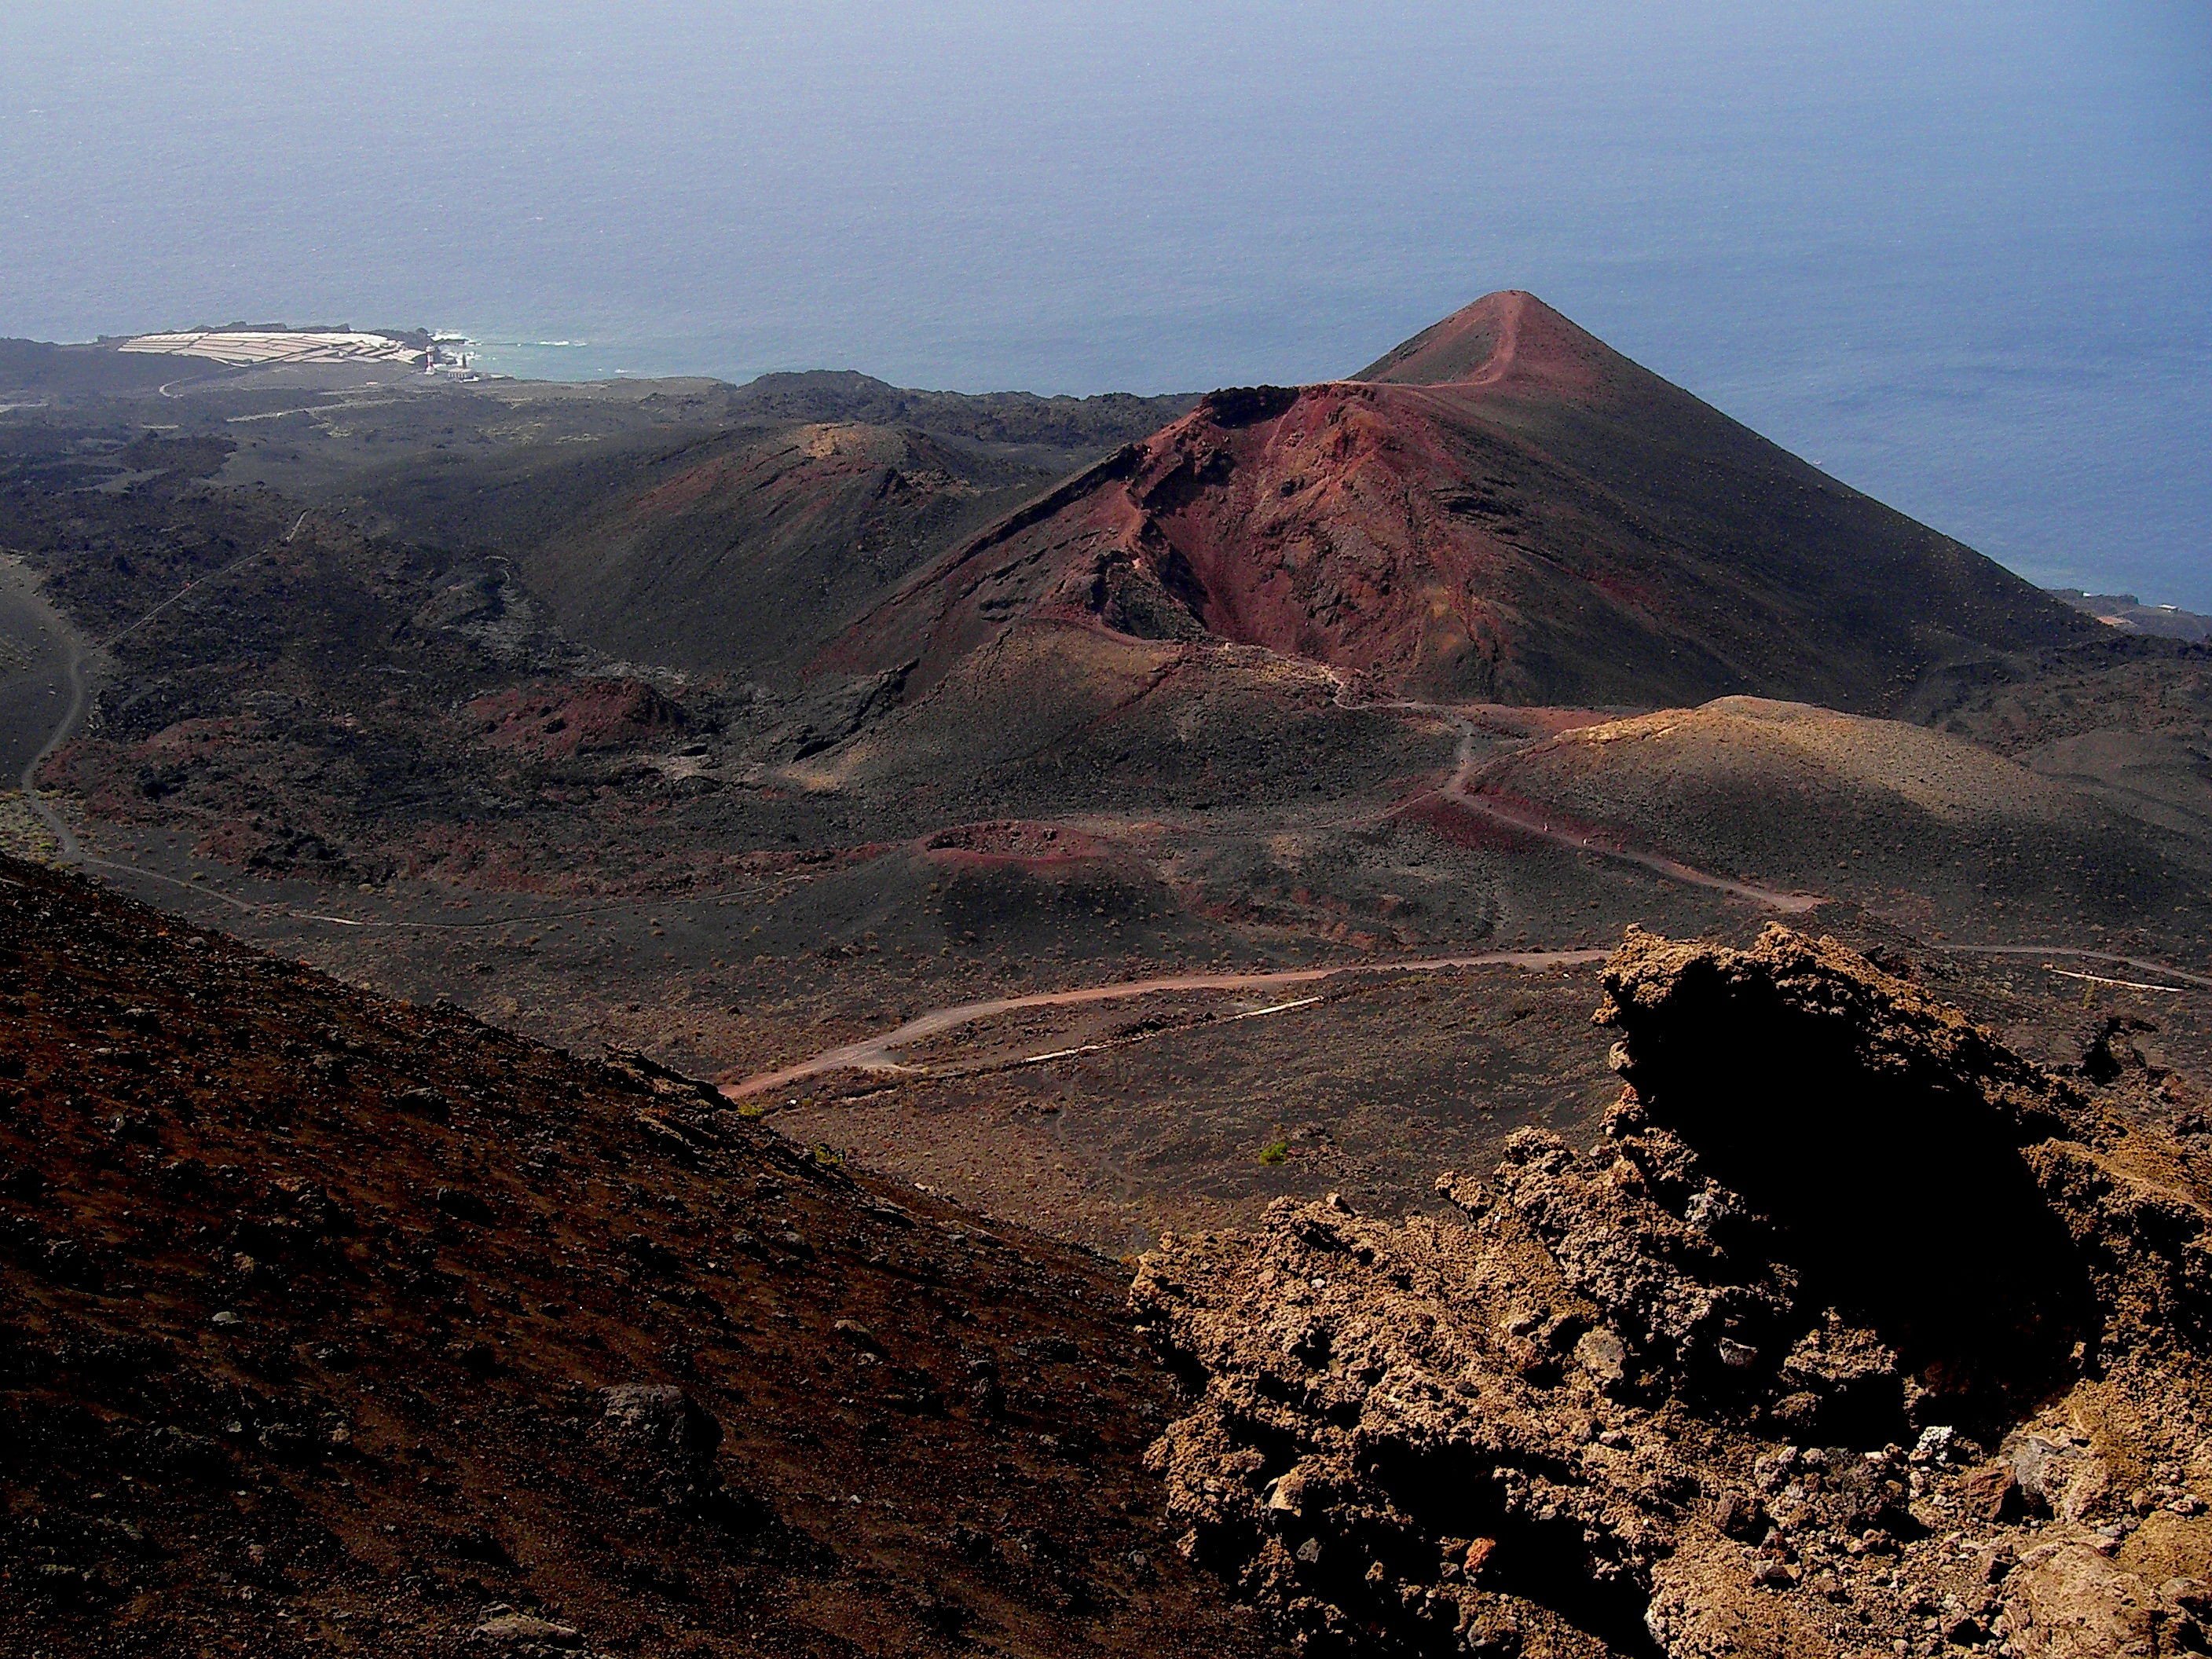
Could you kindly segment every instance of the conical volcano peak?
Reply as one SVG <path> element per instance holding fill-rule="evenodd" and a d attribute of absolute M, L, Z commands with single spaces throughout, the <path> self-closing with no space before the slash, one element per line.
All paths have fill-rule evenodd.
<path fill-rule="evenodd" d="M 1589 334 L 1530 294 L 1510 290 L 1486 296 L 1427 329 L 1349 381 L 1216 391 L 1187 414 L 974 535 L 853 624 L 819 663 L 845 675 L 916 667 L 915 692 L 1012 628 L 1078 623 L 1134 642 L 1223 641 L 1324 665 L 1403 696 L 1529 703 L 1676 706 L 1746 692 L 1848 708 L 1881 706 L 1924 665 L 1966 652 L 2072 644 L 2095 629 L 1996 565 L 1820 473 Z"/>
<path fill-rule="evenodd" d="M 1422 386 L 1495 386 L 1517 381 L 1540 382 L 1564 390 L 1595 391 L 1608 369 L 1627 361 L 1530 293 L 1504 289 L 1486 295 L 1421 331 L 1351 378 L 1359 381 Z"/>

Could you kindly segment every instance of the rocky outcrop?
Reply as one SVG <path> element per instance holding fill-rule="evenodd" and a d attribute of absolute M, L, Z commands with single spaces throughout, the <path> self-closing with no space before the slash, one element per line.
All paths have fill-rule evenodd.
<path fill-rule="evenodd" d="M 1152 1449 L 1188 1553 L 1233 1577 L 1307 1653 L 1844 1656 L 1978 1649 L 2042 1656 L 2204 1651 L 2212 1423 L 2203 1319 L 2212 1300 L 2207 1198 L 2168 1144 L 2131 1132 L 1956 1013 L 1839 946 L 1771 929 L 1747 952 L 1632 934 L 1607 965 L 1600 1020 L 1621 1034 L 1613 1058 L 1627 1085 L 1593 1149 L 1523 1130 L 1490 1182 L 1445 1175 L 1446 1215 L 1386 1222 L 1337 1202 L 1275 1205 L 1258 1234 L 1170 1238 L 1141 1265 L 1133 1301 L 1197 1396 Z"/>

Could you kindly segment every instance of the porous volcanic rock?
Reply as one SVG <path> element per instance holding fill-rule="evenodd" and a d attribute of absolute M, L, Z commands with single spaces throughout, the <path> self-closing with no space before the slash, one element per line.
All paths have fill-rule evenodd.
<path fill-rule="evenodd" d="M 1457 1213 L 1387 1223 L 1330 1202 L 1276 1204 L 1258 1234 L 1170 1238 L 1142 1264 L 1133 1299 L 1198 1397 L 1152 1449 L 1188 1553 L 1232 1577 L 1307 1653 L 1841 1656 L 1974 1650 L 2048 1656 L 2205 1650 L 2212 1439 L 2204 1316 L 2212 1302 L 2205 1171 L 2164 1136 L 2130 1129 L 1963 1018 L 1837 945 L 1775 928 L 1746 952 L 1632 933 L 1607 965 L 1600 1020 L 1621 1032 L 1613 1059 L 1628 1085 L 1588 1153 L 1538 1129 L 1519 1133 L 1489 1185 L 1449 1173 L 1437 1184 Z"/>

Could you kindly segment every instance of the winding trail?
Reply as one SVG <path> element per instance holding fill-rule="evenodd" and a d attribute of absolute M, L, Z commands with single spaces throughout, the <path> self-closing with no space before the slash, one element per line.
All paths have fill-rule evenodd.
<path fill-rule="evenodd" d="M 57 611 L 56 626 L 68 652 L 65 671 L 71 691 L 69 703 L 39 751 L 26 765 L 18 781 L 26 803 L 55 837 L 62 860 L 82 869 L 104 871 L 155 883 L 224 905 L 240 913 L 358 928 L 463 929 L 507 926 L 510 920 L 496 919 L 457 923 L 360 919 L 297 909 L 280 903 L 242 899 L 213 886 L 183 879 L 142 866 L 100 858 L 86 852 L 69 822 L 39 793 L 35 781 L 38 771 L 68 738 L 83 714 L 88 693 L 84 670 L 93 651 Z M 302 511 L 288 532 L 267 546 L 254 549 L 218 569 L 193 580 L 98 645 L 97 650 L 106 652 L 201 586 L 296 538 L 311 514 Z"/>
<path fill-rule="evenodd" d="M 82 862 L 81 847 L 73 830 L 63 817 L 40 796 L 35 783 L 38 771 L 64 741 L 82 714 L 87 696 L 83 670 L 88 653 L 74 632 L 63 626 L 59 636 L 68 653 L 65 671 L 70 690 L 70 699 L 63 715 L 36 754 L 27 762 L 20 777 L 20 789 L 28 806 L 54 836 L 63 859 Z"/>
<path fill-rule="evenodd" d="M 1534 970 L 1602 961 L 1611 954 L 1611 948 L 1540 951 L 1520 951 L 1261 972 L 1182 975 L 981 1000 L 933 1010 L 886 1031 L 823 1052 L 799 1064 L 719 1085 L 722 1096 L 739 1101 L 825 1073 L 845 1070 L 921 1074 L 926 1069 L 892 1059 L 893 1051 L 975 1022 L 1029 1008 L 1079 1006 L 1176 991 L 1261 989 L 1319 983 L 1344 975 L 1404 973 L 1480 966 L 1516 966 Z M 1934 945 L 1926 947 L 1948 953 L 2021 957 L 2071 957 L 2120 965 L 2184 981 L 2182 986 L 2130 986 L 2143 990 L 2212 989 L 2212 979 L 2163 963 L 2086 948 L 2036 945 Z M 1052 1050 L 970 1069 L 1010 1069 L 1121 1046 L 1109 1041 Z M 1321 1000 L 1312 997 L 1230 1016 L 1224 1023 L 1289 1012 Z"/>
<path fill-rule="evenodd" d="M 732 1100 L 746 1099 L 827 1072 L 847 1070 L 915 1073 L 924 1069 L 895 1060 L 893 1052 L 938 1034 L 998 1015 L 1034 1007 L 1075 1006 L 1182 990 L 1248 990 L 1317 983 L 1346 973 L 1419 971 L 1473 966 L 1511 965 L 1537 969 L 1601 961 L 1609 950 L 1579 949 L 1552 951 L 1512 951 L 1260 973 L 1184 975 L 984 1000 L 933 1010 L 884 1032 L 823 1052 L 799 1064 L 720 1085 L 720 1093 Z M 1448 705 L 1407 701 L 1355 703 L 1340 677 L 1338 702 L 1346 708 L 1391 709 L 1441 717 L 1461 732 L 1453 773 L 1444 784 L 1422 799 L 1445 799 L 1462 809 L 1560 847 L 1632 864 L 1678 881 L 1743 898 L 1784 915 L 1802 915 L 1829 902 L 1821 895 L 1788 891 L 1712 874 L 1662 855 L 1633 851 L 1553 825 L 1538 812 L 1483 794 L 1473 787 L 1479 729 L 1466 714 Z M 2086 948 L 2026 945 L 1981 946 L 1937 945 L 1931 948 L 1952 953 L 2020 957 L 2057 956 L 2090 959 L 2168 976 L 2192 988 L 2212 989 L 2212 980 L 2161 963 Z M 991 1069 L 1035 1064 L 1115 1045 L 1101 1042 L 1019 1057 Z M 1267 1015 L 1307 1005 L 1311 998 L 1255 1012 Z"/>
<path fill-rule="evenodd" d="M 305 524 L 310 514 L 302 510 L 289 531 L 270 547 L 256 548 L 216 570 L 191 581 L 102 643 L 102 649 L 111 648 L 204 584 L 228 574 L 277 546 L 291 544 Z"/>
<path fill-rule="evenodd" d="M 1504 965 L 1540 969 L 1601 961 L 1611 953 L 1607 948 L 1544 951 L 1506 951 L 1381 963 L 1358 963 L 1265 972 L 1189 974 L 983 1000 L 934 1010 L 887 1031 L 823 1053 L 797 1065 L 722 1085 L 721 1093 L 733 1100 L 749 1097 L 822 1073 L 843 1069 L 894 1072 L 918 1070 L 891 1060 L 891 1051 L 976 1021 L 1029 1008 L 1085 1005 L 1176 991 L 1260 989 L 1317 983 L 1347 974 L 1414 972 L 1468 967 Z"/>
<path fill-rule="evenodd" d="M 2212 989 L 2212 979 L 2163 963 L 2094 949 L 2054 945 L 1970 945 L 1944 944 L 1932 947 L 1949 953 L 2014 957 L 2058 956 L 2092 960 L 2179 980 L 2190 988 Z M 2178 988 L 2172 987 L 2145 988 L 2162 990 Z"/>
<path fill-rule="evenodd" d="M 1406 701 L 1360 704 L 1340 702 L 1343 707 L 1425 713 L 1445 719 L 1461 732 L 1454 774 L 1430 799 L 1442 799 L 1474 815 L 1567 849 L 1634 865 L 1682 883 L 1741 897 L 1784 915 L 1804 915 L 1828 902 L 1823 896 L 1778 890 L 1713 874 L 1659 854 L 1638 852 L 1588 835 L 1554 827 L 1536 807 L 1518 805 L 1474 789 L 1476 725 L 1466 714 L 1447 705 Z"/>

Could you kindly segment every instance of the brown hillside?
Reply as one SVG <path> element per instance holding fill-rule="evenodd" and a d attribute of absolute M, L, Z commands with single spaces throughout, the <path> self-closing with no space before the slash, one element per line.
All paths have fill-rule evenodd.
<path fill-rule="evenodd" d="M 1087 615 L 1126 635 L 1175 640 L 1211 635 L 1316 659 L 1396 692 L 1510 702 L 1653 704 L 1749 691 L 1859 708 L 1885 707 L 1937 663 L 2087 638 L 2094 625 L 1968 549 L 1838 483 L 1622 356 L 1528 295 L 1491 295 L 1417 337 L 1352 380 L 1214 392 L 1188 416 L 1020 508 L 946 556 L 861 620 L 822 660 L 845 672 L 921 659 L 924 684 L 982 641 L 1025 618 Z"/>
<path fill-rule="evenodd" d="M 1610 826 L 1699 864 L 1777 879 L 1796 889 L 1855 898 L 1905 919 L 2002 931 L 2022 927 L 2069 936 L 2150 916 L 2203 916 L 2209 864 L 2202 839 L 2165 829 L 2063 776 L 2048 776 L 1972 742 L 1915 726 L 1757 698 L 1728 697 L 1694 709 L 1672 709 L 1583 726 L 1488 762 L 1471 779 L 1478 796 L 1532 803 L 1573 822 Z"/>
<path fill-rule="evenodd" d="M 826 1162 L 730 1111 L 713 1091 L 630 1056 L 592 1063 L 506 1035 L 456 1011 L 384 1001 L 70 879 L 9 860 L 0 866 L 0 1651 L 14 1655 L 604 1653 L 666 1655 L 1258 1654 L 1244 1616 L 1172 1552 L 1139 1455 L 1176 1397 L 1129 1327 L 1118 1269 Z"/>
<path fill-rule="evenodd" d="M 763 434 L 757 429 L 720 438 L 644 469 L 580 521 L 526 549 L 520 561 L 528 580 L 574 635 L 635 659 L 772 677 L 799 662 L 853 611 L 925 556 L 1034 489 L 1043 473 L 1032 467 L 992 462 L 914 430 L 853 422 L 811 422 Z"/>

